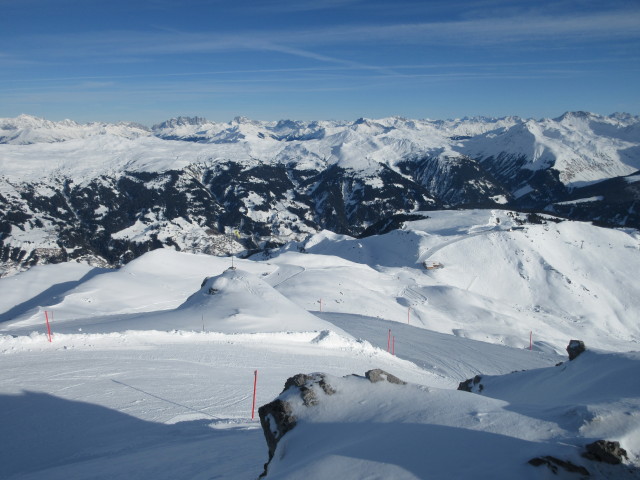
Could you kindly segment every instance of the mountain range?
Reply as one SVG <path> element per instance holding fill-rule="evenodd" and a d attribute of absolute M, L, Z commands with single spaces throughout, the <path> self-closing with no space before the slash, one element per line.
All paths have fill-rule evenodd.
<path fill-rule="evenodd" d="M 640 228 L 640 117 L 622 113 L 605 116 L 584 112 L 568 112 L 555 119 L 491 118 L 479 117 L 450 120 L 414 120 L 396 117 L 350 121 L 255 121 L 240 116 L 227 123 L 212 122 L 200 117 L 177 117 L 149 128 L 135 123 L 79 123 L 69 120 L 54 122 L 26 115 L 0 120 L 0 276 L 39 264 L 81 259 L 98 266 L 118 266 L 152 249 L 167 246 L 190 253 L 245 254 L 270 249 L 323 230 L 354 236 L 377 234 L 399 226 L 417 212 L 447 209 L 488 208 L 545 213 L 610 227 Z"/>

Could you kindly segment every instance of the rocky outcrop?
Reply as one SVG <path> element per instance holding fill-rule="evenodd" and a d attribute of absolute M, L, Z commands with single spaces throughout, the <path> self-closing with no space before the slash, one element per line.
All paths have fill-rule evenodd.
<path fill-rule="evenodd" d="M 395 384 L 404 385 L 407 383 L 397 377 L 384 371 L 380 369 L 374 369 L 366 372 L 365 376 L 370 382 L 375 383 L 385 381 Z"/>
<path fill-rule="evenodd" d="M 575 340 L 571 339 L 566 349 L 568 353 L 570 361 L 573 360 L 586 350 L 584 342 L 580 340 Z"/>
<path fill-rule="evenodd" d="M 457 390 L 469 392 L 475 392 L 479 393 L 483 391 L 484 386 L 480 383 L 482 378 L 480 375 L 476 375 L 474 378 L 468 379 L 464 381 L 459 383 Z"/>
<path fill-rule="evenodd" d="M 583 453 L 583 457 L 593 460 L 613 464 L 619 464 L 623 462 L 623 459 L 629 459 L 626 450 L 620 446 L 620 442 L 615 441 L 599 440 L 590 444 L 586 445 L 587 452 Z"/>
<path fill-rule="evenodd" d="M 259 408 L 259 416 L 261 424 L 265 437 L 267 443 L 270 462 L 275 452 L 278 442 L 283 435 L 295 427 L 297 420 L 293 414 L 291 406 L 288 402 L 277 399 Z M 265 465 L 265 472 L 268 462 Z"/>
<path fill-rule="evenodd" d="M 284 388 L 278 399 L 260 407 L 258 411 L 261 424 L 268 448 L 269 457 L 260 478 L 267 476 L 268 466 L 275 454 L 277 446 L 282 437 L 297 425 L 298 420 L 295 415 L 292 403 L 299 394 L 303 407 L 313 407 L 319 404 L 323 395 L 335 395 L 337 391 L 327 380 L 327 376 L 322 373 L 298 374 L 291 377 L 285 382 Z M 365 378 L 372 383 L 386 382 L 398 385 L 405 385 L 406 383 L 397 377 L 380 369 L 373 369 L 365 372 Z M 294 395 L 297 390 L 298 395 Z"/>
<path fill-rule="evenodd" d="M 576 473 L 584 476 L 588 476 L 590 475 L 587 469 L 582 466 L 576 465 L 569 461 L 562 460 L 552 456 L 546 456 L 542 457 L 537 457 L 528 461 L 529 464 L 533 466 L 546 466 L 553 474 L 557 474 L 560 469 L 570 473 Z"/>
<path fill-rule="evenodd" d="M 334 394 L 336 392 L 326 381 L 326 377 L 323 373 L 309 375 L 303 374 L 298 374 L 288 379 L 285 383 L 283 392 L 292 387 L 297 388 L 305 406 L 310 406 L 317 405 L 319 401 L 316 393 L 313 387 L 317 384 L 325 394 L 330 395 Z"/>
<path fill-rule="evenodd" d="M 590 444 L 586 445 L 586 452 L 581 455 L 585 458 L 594 461 L 607 463 L 613 465 L 618 465 L 622 463 L 624 459 L 628 459 L 627 453 L 625 449 L 621 448 L 619 442 L 614 441 L 599 440 Z M 562 470 L 569 473 L 575 473 L 584 476 L 590 476 L 589 471 L 583 466 L 578 465 L 566 460 L 562 460 L 552 456 L 544 456 L 531 459 L 528 463 L 533 466 L 546 466 L 555 476 Z"/>

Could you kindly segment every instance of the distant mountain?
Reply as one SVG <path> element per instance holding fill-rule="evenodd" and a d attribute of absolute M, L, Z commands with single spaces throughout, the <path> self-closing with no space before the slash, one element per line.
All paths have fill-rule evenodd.
<path fill-rule="evenodd" d="M 82 258 L 97 264 L 114 265 L 124 263 L 153 248 L 168 246 L 183 250 L 225 254 L 271 248 L 323 229 L 356 236 L 364 232 L 375 233 L 375 225 L 390 225 L 385 219 L 432 209 L 482 207 L 547 212 L 609 226 L 640 228 L 640 117 L 619 113 L 608 116 L 570 111 L 555 119 L 489 118 L 480 117 L 451 120 L 414 120 L 396 117 L 350 121 L 292 121 L 262 122 L 239 117 L 227 123 L 210 122 L 200 117 L 177 117 L 149 128 L 131 123 L 108 124 L 98 123 L 54 122 L 25 115 L 0 121 L 0 272 L 8 273 L 34 264 Z"/>
<path fill-rule="evenodd" d="M 132 139 L 151 134 L 147 127 L 134 123 L 125 122 L 116 124 L 100 123 L 79 124 L 71 120 L 66 120 L 55 122 L 27 115 L 21 115 L 13 119 L 0 118 L 0 144 L 25 145 L 40 143 L 52 143 L 103 135 L 110 135 Z"/>

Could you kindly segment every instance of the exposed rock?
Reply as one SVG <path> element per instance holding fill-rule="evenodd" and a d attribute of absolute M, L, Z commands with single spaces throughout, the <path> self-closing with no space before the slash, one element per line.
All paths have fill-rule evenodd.
<path fill-rule="evenodd" d="M 599 440 L 590 444 L 586 445 L 587 452 L 583 453 L 583 457 L 593 460 L 613 464 L 618 464 L 622 463 L 623 459 L 629 459 L 626 450 L 621 447 L 619 442 L 614 441 Z"/>
<path fill-rule="evenodd" d="M 459 383 L 457 390 L 472 392 L 476 391 L 476 389 L 479 394 L 485 388 L 480 382 L 482 378 L 480 375 L 476 375 L 474 378 L 465 380 L 465 381 Z"/>
<path fill-rule="evenodd" d="M 260 407 L 258 411 L 261 424 L 266 441 L 268 446 L 269 458 L 260 477 L 266 476 L 269 464 L 274 455 L 278 443 L 281 438 L 297 424 L 297 420 L 289 402 L 278 398 L 278 399 Z M 337 392 L 327 383 L 325 375 L 321 373 L 313 374 L 298 374 L 288 379 L 285 383 L 284 388 L 281 394 L 293 387 L 298 389 L 304 405 L 307 407 L 317 405 L 319 402 L 315 387 L 316 385 L 320 387 L 325 394 L 331 395 Z"/>
<path fill-rule="evenodd" d="M 300 391 L 301 397 L 305 406 L 312 406 L 318 404 L 318 399 L 316 393 L 313 388 L 314 385 L 318 384 L 325 394 L 330 395 L 334 394 L 336 392 L 326 381 L 325 375 L 321 373 L 317 373 L 315 374 L 298 374 L 288 379 L 285 383 L 283 392 L 287 390 L 291 387 L 297 387 Z"/>
<path fill-rule="evenodd" d="M 585 467 L 573 464 L 573 462 L 561 460 L 552 456 L 546 456 L 542 457 L 537 457 L 528 461 L 529 465 L 538 466 L 545 465 L 555 474 L 557 474 L 560 467 L 567 472 L 581 474 L 579 475 L 588 476 L 590 475 L 588 471 Z"/>
<path fill-rule="evenodd" d="M 269 451 L 269 460 L 273 457 L 279 439 L 296 425 L 297 421 L 295 417 L 292 413 L 291 405 L 287 402 L 279 399 L 276 399 L 268 404 L 264 405 L 259 408 L 259 415 L 261 424 L 267 443 Z"/>
<path fill-rule="evenodd" d="M 580 340 L 570 340 L 569 344 L 566 349 L 569 355 L 569 361 L 573 360 L 586 350 L 584 342 Z"/>
<path fill-rule="evenodd" d="M 380 369 L 373 369 L 366 372 L 365 376 L 371 383 L 375 383 L 385 381 L 395 384 L 404 385 L 407 383 L 397 377 L 391 374 Z"/>
<path fill-rule="evenodd" d="M 259 408 L 258 413 L 265 438 L 268 446 L 269 458 L 260 477 L 267 476 L 268 466 L 274 456 L 279 441 L 285 434 L 296 426 L 298 420 L 293 413 L 293 409 L 290 402 L 281 398 L 277 399 Z M 297 389 L 305 407 L 312 407 L 318 404 L 322 395 L 321 391 L 326 395 L 332 395 L 337 392 L 328 382 L 325 374 L 321 373 L 297 374 L 287 379 L 281 395 L 293 388 Z M 365 377 L 372 383 L 384 381 L 394 384 L 403 385 L 407 383 L 397 377 L 380 369 L 373 369 L 365 373 Z"/>

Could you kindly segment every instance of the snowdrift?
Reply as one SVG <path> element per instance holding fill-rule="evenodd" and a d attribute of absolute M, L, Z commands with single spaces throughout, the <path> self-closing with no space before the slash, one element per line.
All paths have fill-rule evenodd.
<path fill-rule="evenodd" d="M 191 296 L 174 312 L 160 316 L 156 316 L 156 320 L 162 322 L 164 318 L 170 318 L 177 316 L 184 318 L 206 316 L 208 328 L 217 332 L 229 333 L 333 330 L 345 336 L 350 337 L 345 332 L 322 320 L 296 305 L 263 280 L 245 271 L 229 269 L 219 276 L 205 280 L 200 291 Z"/>
<path fill-rule="evenodd" d="M 546 465 L 535 467 L 527 463 L 535 457 L 553 457 L 587 469 L 596 478 L 635 478 L 640 472 L 637 465 L 640 443 L 640 385 L 634 380 L 640 367 L 640 353 L 622 355 L 587 352 L 574 360 L 554 367 L 482 379 L 482 394 L 398 384 L 383 379 L 374 383 L 358 375 L 339 378 L 322 374 L 302 375 L 289 379 L 282 394 L 273 402 L 261 408 L 261 417 L 267 440 L 275 431 L 277 440 L 266 478 L 342 478 L 346 479 L 377 478 L 419 479 L 428 478 L 547 478 L 551 473 Z M 584 459 L 585 445 L 602 438 L 619 441 L 630 457 L 626 465 L 614 466 Z M 569 473 L 560 469 L 561 478 Z"/>

